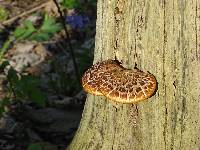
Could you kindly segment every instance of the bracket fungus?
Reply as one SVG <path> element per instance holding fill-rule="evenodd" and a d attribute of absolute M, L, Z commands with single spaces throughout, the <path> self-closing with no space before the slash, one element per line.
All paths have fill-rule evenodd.
<path fill-rule="evenodd" d="M 111 100 L 122 103 L 133 103 L 144 100 L 152 96 L 155 92 L 157 86 L 157 82 L 155 77 L 151 74 L 148 72 L 144 72 L 136 68 L 132 70 L 124 68 L 119 61 L 115 60 L 107 60 L 105 61 L 96 63 L 83 74 L 82 81 L 82 85 L 84 90 L 89 93 L 95 95 L 104 96 Z"/>

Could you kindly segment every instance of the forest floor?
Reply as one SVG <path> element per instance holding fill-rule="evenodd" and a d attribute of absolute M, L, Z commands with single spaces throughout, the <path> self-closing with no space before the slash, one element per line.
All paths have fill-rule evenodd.
<path fill-rule="evenodd" d="M 81 6 L 81 11 L 70 7 L 67 11 L 61 7 L 65 13 L 64 17 L 67 29 L 67 34 L 63 28 L 56 33 L 52 33 L 48 35 L 43 33 L 43 28 L 39 28 L 47 17 L 47 30 L 49 22 L 51 30 L 58 29 L 57 23 L 62 21 L 53 0 L 25 0 L 0 0 L 0 50 L 5 52 L 0 52 L 0 115 L 0 150 L 30 150 L 35 149 L 40 150 L 64 150 L 70 143 L 78 127 L 86 98 L 86 93 L 82 90 L 80 81 L 82 73 L 92 64 L 93 58 L 96 14 L 96 6 L 92 5 L 90 1 L 80 1 L 86 5 Z M 32 31 L 26 35 L 18 32 L 26 29 L 25 34 L 33 25 L 37 30 Z M 47 14 L 57 21 L 48 20 Z M 3 66 L 1 62 L 8 62 L 9 65 Z M 13 40 L 8 44 L 4 44 L 11 39 Z M 16 38 L 12 38 L 14 34 Z M 16 31 L 17 27 L 20 30 Z"/>

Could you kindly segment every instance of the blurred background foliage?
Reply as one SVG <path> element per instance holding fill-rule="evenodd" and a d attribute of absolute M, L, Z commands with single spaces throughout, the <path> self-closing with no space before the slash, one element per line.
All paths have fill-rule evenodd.
<path fill-rule="evenodd" d="M 15 120 L 14 124 L 19 123 L 28 125 L 19 116 L 23 118 L 22 113 L 26 113 L 27 108 L 38 110 L 46 110 L 50 108 L 55 108 L 60 110 L 60 107 L 70 110 L 75 107 L 81 112 L 85 101 L 85 93 L 83 92 L 80 84 L 81 76 L 88 67 L 92 64 L 93 56 L 95 30 L 96 14 L 96 0 L 63 0 L 57 1 L 64 17 L 64 21 L 58 12 L 54 1 L 43 1 L 43 3 L 37 0 L 33 1 L 25 1 L 16 0 L 0 3 L 0 88 L 0 133 L 4 134 L 1 124 L 4 119 L 8 116 Z M 51 149 L 64 149 L 72 138 L 77 128 L 78 124 L 70 128 L 70 138 L 67 137 L 68 142 L 60 141 L 54 144 L 48 137 L 35 140 L 30 137 L 27 139 L 27 134 L 25 130 L 20 131 L 23 136 L 15 140 L 13 149 L 17 150 L 16 146 L 20 149 L 36 150 Z M 27 141 L 21 144 L 15 141 L 17 140 L 22 141 L 26 139 Z M 66 138 L 66 133 L 69 129 L 63 133 L 62 138 Z M 28 127 L 33 130 L 30 121 Z M 39 137 L 41 133 L 34 130 Z M 0 140 L 0 149 L 4 150 L 1 146 L 1 137 Z M 16 134 L 13 130 L 12 136 Z M 69 51 L 73 51 L 73 56 Z M 78 74 L 75 70 L 77 66 Z M 34 12 L 30 7 L 33 6 Z M 64 24 L 67 30 L 64 30 Z M 77 65 L 75 67 L 74 60 Z M 44 7 L 42 7 L 44 2 Z"/>

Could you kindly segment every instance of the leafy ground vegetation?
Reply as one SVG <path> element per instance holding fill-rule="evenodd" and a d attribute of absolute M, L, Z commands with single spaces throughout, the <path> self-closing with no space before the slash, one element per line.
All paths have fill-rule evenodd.
<path fill-rule="evenodd" d="M 96 12 L 96 0 L 42 0 L 0 0 L 0 150 L 64 150 L 72 139 L 79 123 L 86 95 L 82 90 L 80 83 L 80 78 L 83 73 L 92 63 L 94 43 Z"/>

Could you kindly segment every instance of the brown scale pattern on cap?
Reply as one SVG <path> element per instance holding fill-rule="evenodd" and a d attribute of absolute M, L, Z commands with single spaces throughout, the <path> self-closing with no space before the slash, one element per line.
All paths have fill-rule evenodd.
<path fill-rule="evenodd" d="M 156 89 L 157 83 L 155 77 L 151 74 L 147 72 L 143 72 L 138 69 L 130 70 L 125 68 L 121 66 L 119 62 L 115 60 L 109 60 L 101 62 L 100 62 L 94 65 L 89 69 L 85 72 L 82 78 L 82 84 L 85 91 L 92 94 L 97 95 L 103 95 L 112 100 L 117 102 L 126 103 L 132 103 L 147 99 L 148 98 L 153 95 Z"/>
<path fill-rule="evenodd" d="M 121 69 L 119 68 L 123 68 L 122 67 L 118 61 L 114 60 L 105 60 L 107 61 L 99 62 L 97 63 L 90 68 L 83 74 L 82 81 L 82 85 L 85 91 L 92 94 L 97 95 L 103 95 L 99 89 L 99 85 L 103 84 L 102 83 L 102 77 L 105 72 L 111 71 L 116 68 Z"/>

